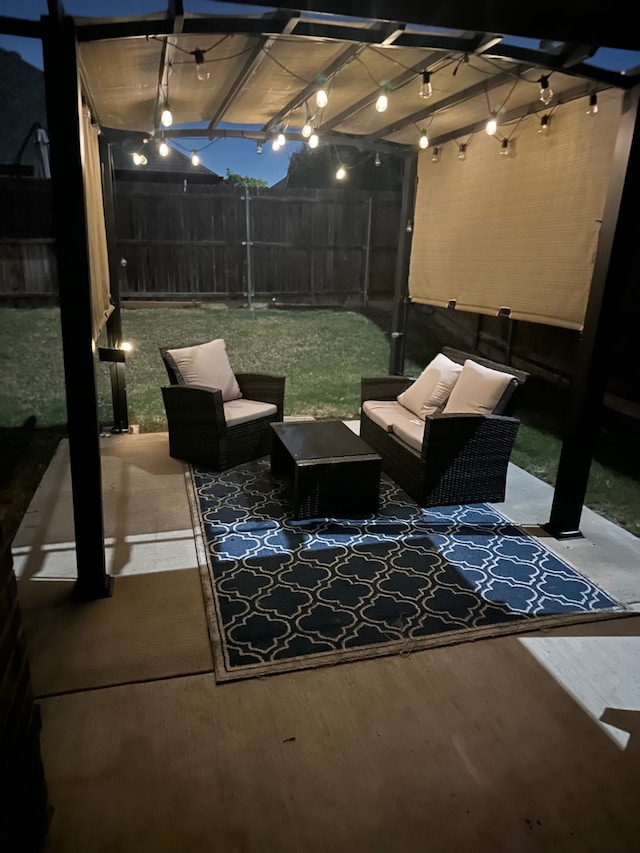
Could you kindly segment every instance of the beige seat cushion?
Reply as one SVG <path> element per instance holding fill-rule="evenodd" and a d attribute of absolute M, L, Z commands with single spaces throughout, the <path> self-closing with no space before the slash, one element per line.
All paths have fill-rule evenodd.
<path fill-rule="evenodd" d="M 369 418 L 369 419 L 386 431 L 391 433 L 393 421 L 397 414 L 400 405 L 395 401 L 384 401 L 366 400 L 362 406 L 363 411 Z"/>
<path fill-rule="evenodd" d="M 365 401 L 363 404 L 363 412 L 375 423 L 387 432 L 394 432 L 397 424 L 406 423 L 413 421 L 420 424 L 424 429 L 424 423 L 417 418 L 415 414 L 395 401 Z"/>
<path fill-rule="evenodd" d="M 414 416 L 412 420 L 408 420 L 394 424 L 393 433 L 398 438 L 420 453 L 422 449 L 425 427 L 425 422 Z"/>
<path fill-rule="evenodd" d="M 512 375 L 478 364 L 468 358 L 464 363 L 462 371 L 444 409 L 444 414 L 456 414 L 468 413 L 486 415 L 492 414 L 507 387 L 513 379 Z"/>
<path fill-rule="evenodd" d="M 167 350 L 166 354 L 170 359 L 179 384 L 200 386 L 220 389 L 224 401 L 234 400 L 243 397 L 229 361 L 225 343 L 223 339 L 216 339 L 209 342 L 194 346 Z"/>
<path fill-rule="evenodd" d="M 227 427 L 231 427 L 260 418 L 276 414 L 278 408 L 273 404 L 241 398 L 223 403 L 224 414 Z"/>
<path fill-rule="evenodd" d="M 423 420 L 428 416 L 435 414 L 438 410 L 447 400 L 455 386 L 463 367 L 440 352 L 427 366 L 416 380 L 403 392 L 397 397 L 397 401 Z"/>

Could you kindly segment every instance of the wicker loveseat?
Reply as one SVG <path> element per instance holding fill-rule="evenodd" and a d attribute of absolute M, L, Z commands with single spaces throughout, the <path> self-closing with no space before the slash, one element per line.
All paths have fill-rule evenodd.
<path fill-rule="evenodd" d="M 163 347 L 160 351 L 170 384 L 161 388 L 168 425 L 169 451 L 172 457 L 220 471 L 271 453 L 271 423 L 283 420 L 284 407 L 285 377 L 263 373 L 234 373 L 229 365 L 224 342 L 219 340 L 174 349 Z M 190 356 L 196 352 L 196 369 L 189 369 L 193 361 L 185 360 L 185 353 Z M 215 358 L 215 369 L 209 378 L 205 367 Z M 206 360 L 198 362 L 197 357 L 202 352 L 207 356 Z"/>
<path fill-rule="evenodd" d="M 421 506 L 435 506 L 487 502 L 502 502 L 505 497 L 508 464 L 520 421 L 508 413 L 512 410 L 514 392 L 525 381 L 528 374 L 483 358 L 445 347 L 442 354 L 461 367 L 469 360 L 483 368 L 512 376 L 503 380 L 506 384 L 489 414 L 445 413 L 446 404 L 440 405 L 437 412 L 421 418 L 401 404 L 397 398 L 414 386 L 415 379 L 404 376 L 389 376 L 361 379 L 361 405 L 360 436 L 382 457 L 382 469 Z M 453 392 L 447 397 L 453 403 Z"/>

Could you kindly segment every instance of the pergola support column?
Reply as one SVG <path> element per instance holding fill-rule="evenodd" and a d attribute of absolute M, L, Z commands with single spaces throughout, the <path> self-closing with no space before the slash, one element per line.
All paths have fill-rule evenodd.
<path fill-rule="evenodd" d="M 638 272 L 638 244 L 640 240 L 640 217 L 637 204 L 637 189 L 640 184 L 640 119 L 638 111 L 640 86 L 625 93 L 621 120 L 615 145 L 611 177 L 604 210 L 601 234 L 598 244 L 591 287 L 571 390 L 550 518 L 544 529 L 558 539 L 581 538 L 580 524 L 608 372 L 608 358 L 622 297 L 629 282 Z"/>
<path fill-rule="evenodd" d="M 43 47 L 47 114 L 52 166 L 52 191 L 57 260 L 61 331 L 66 393 L 67 419 L 76 549 L 77 580 L 73 590 L 76 597 L 91 599 L 109 597 L 112 580 L 106 571 L 105 559 L 101 469 L 91 304 L 91 283 L 81 141 L 81 100 L 77 61 L 77 44 L 73 19 L 64 16 L 52 1 L 49 16 L 43 19 Z"/>
<path fill-rule="evenodd" d="M 404 371 L 406 351 L 406 331 L 409 305 L 408 294 L 408 279 L 413 227 L 413 222 L 417 185 L 417 174 L 418 154 L 414 153 L 404 157 L 403 180 L 400 221 L 400 228 L 394 280 L 394 303 L 392 319 L 389 370 L 389 375 L 401 375 Z"/>

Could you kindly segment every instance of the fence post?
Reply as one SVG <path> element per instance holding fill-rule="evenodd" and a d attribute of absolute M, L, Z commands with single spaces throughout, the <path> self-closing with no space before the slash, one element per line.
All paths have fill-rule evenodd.
<path fill-rule="evenodd" d="M 251 236 L 250 205 L 250 194 L 247 187 L 244 197 L 245 201 L 246 239 L 245 243 L 246 247 L 247 271 L 247 298 L 249 308 L 252 308 L 253 286 L 252 261 L 251 252 L 252 241 Z"/>
<path fill-rule="evenodd" d="M 365 251 L 364 281 L 363 292 L 363 306 L 366 308 L 368 304 L 369 296 L 370 259 L 371 232 L 372 224 L 372 197 L 370 196 L 368 200 L 368 215 Z"/>

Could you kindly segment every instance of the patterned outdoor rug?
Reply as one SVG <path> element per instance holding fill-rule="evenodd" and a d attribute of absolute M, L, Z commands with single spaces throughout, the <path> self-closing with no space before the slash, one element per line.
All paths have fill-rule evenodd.
<path fill-rule="evenodd" d="M 217 681 L 227 681 L 423 649 L 428 647 L 541 628 L 589 618 L 610 617 L 625 608 L 487 504 L 421 509 L 385 475 L 381 476 L 380 512 L 363 518 L 293 521 L 285 485 L 271 477 L 267 457 L 220 474 L 189 467 L 190 496 Z"/>

